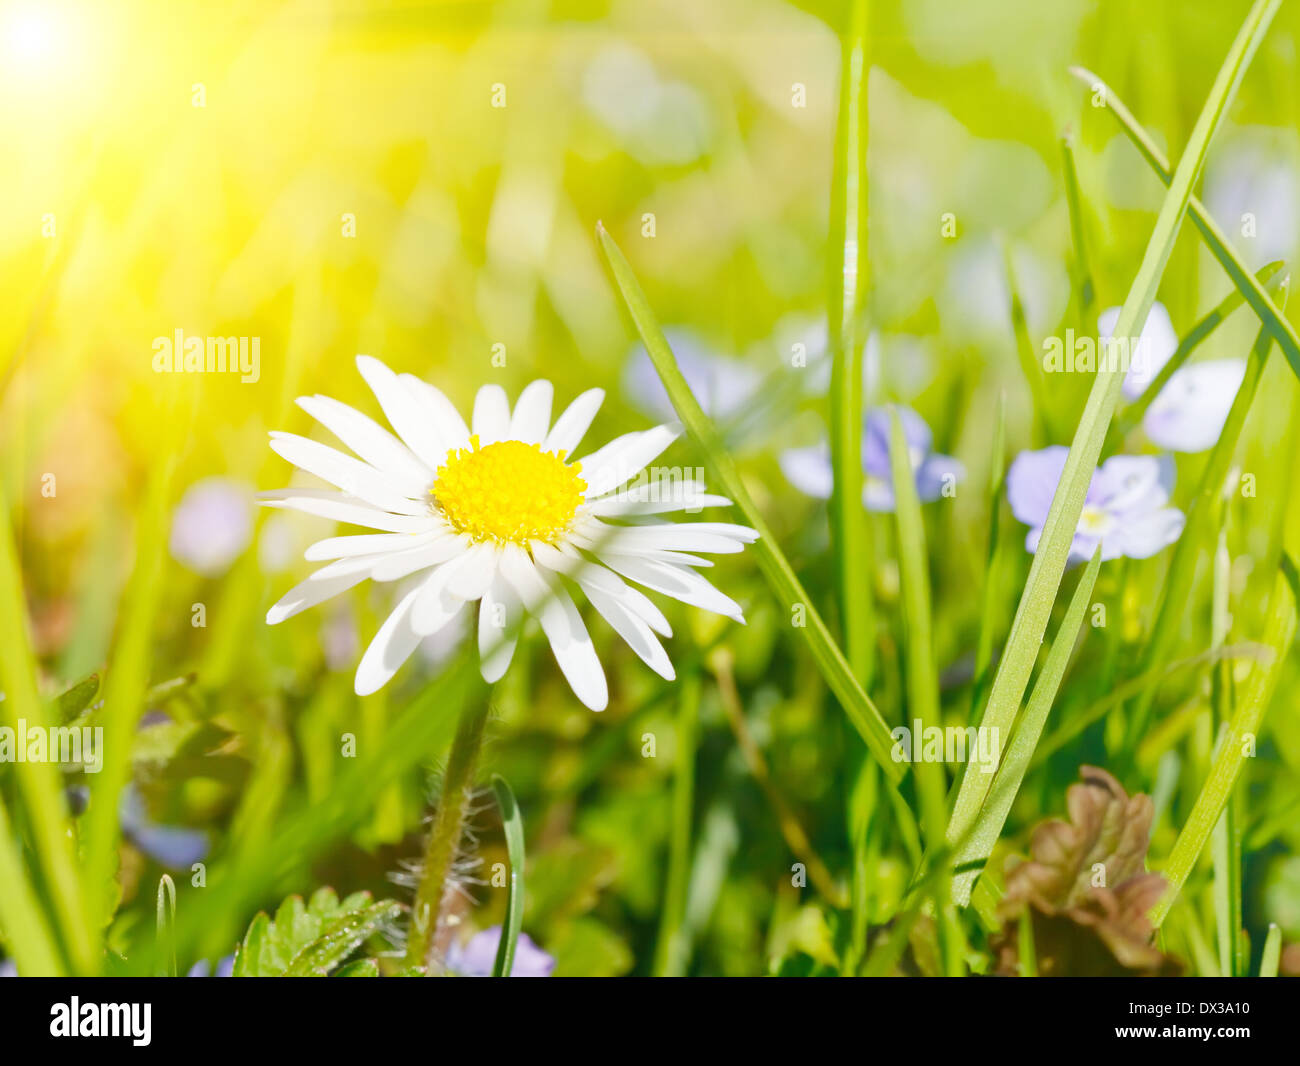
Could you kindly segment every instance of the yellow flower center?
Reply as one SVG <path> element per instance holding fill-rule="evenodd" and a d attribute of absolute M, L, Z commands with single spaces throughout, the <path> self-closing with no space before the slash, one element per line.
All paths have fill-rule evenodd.
<path fill-rule="evenodd" d="M 1091 505 L 1085 505 L 1082 511 L 1078 528 L 1082 532 L 1093 535 L 1102 535 L 1108 532 L 1113 524 L 1111 516 L 1104 510 Z"/>
<path fill-rule="evenodd" d="M 478 435 L 470 437 L 470 447 L 452 451 L 438 472 L 430 493 L 452 527 L 477 541 L 492 540 L 526 546 L 531 539 L 554 543 L 569 529 L 588 484 L 578 476 L 582 465 L 564 463 L 565 452 L 544 452 L 540 446 L 510 439 L 480 447 Z"/>

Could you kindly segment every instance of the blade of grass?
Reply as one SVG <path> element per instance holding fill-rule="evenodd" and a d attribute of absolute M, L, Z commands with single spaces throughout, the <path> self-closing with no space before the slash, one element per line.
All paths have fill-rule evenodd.
<path fill-rule="evenodd" d="M 1199 200 L 1192 196 L 1188 204 L 1188 211 L 1193 222 L 1204 238 L 1206 245 L 1260 319 L 1273 335 L 1296 374 L 1300 377 L 1300 336 L 1276 306 L 1262 286 L 1231 248 L 1225 235 Z M 1107 109 L 1114 115 L 1129 138 L 1163 183 L 1169 186 L 1173 175 L 1162 152 L 1111 88 L 1089 70 L 1074 66 L 1069 72 L 1091 89 L 1096 86 L 1104 93 Z"/>
<path fill-rule="evenodd" d="M 525 897 L 524 873 L 525 869 L 525 837 L 522 817 L 510 786 L 500 775 L 493 775 L 492 787 L 502 819 L 510 869 L 506 912 L 493 969 L 493 977 L 511 976 L 517 942 L 521 928 Z"/>
<path fill-rule="evenodd" d="M 1273 652 L 1272 662 L 1255 664 L 1234 709 L 1232 721 L 1220 741 L 1209 774 L 1175 843 L 1163 872 L 1169 887 L 1152 912 L 1152 924 L 1158 928 L 1164 920 L 1186 881 L 1226 804 L 1242 768 L 1245 744 L 1254 742 L 1265 712 L 1271 700 L 1296 633 L 1296 572 L 1290 557 L 1284 557 L 1284 562 L 1275 582 L 1267 626 L 1263 641 Z"/>
<path fill-rule="evenodd" d="M 1281 928 L 1275 923 L 1270 923 L 1262 954 L 1259 977 L 1277 977 L 1279 972 L 1282 941 Z"/>
<path fill-rule="evenodd" d="M 938 687 L 934 658 L 926 538 L 909 450 L 897 411 L 891 411 L 890 455 L 899 559 L 900 598 L 904 627 L 906 707 L 923 737 L 930 728 L 940 728 Z M 942 840 L 946 813 L 946 787 L 943 763 L 922 760 L 914 768 L 927 847 L 933 848 Z"/>
<path fill-rule="evenodd" d="M 1219 438 L 1212 449 L 1196 491 L 1187 508 L 1184 530 L 1176 543 L 1164 583 L 1159 596 L 1149 639 L 1138 660 L 1143 674 L 1157 670 L 1168 661 L 1180 629 L 1176 621 L 1186 609 L 1194 582 L 1198 557 L 1211 531 L 1211 526 L 1238 441 L 1262 376 L 1273 338 L 1266 327 L 1261 327 L 1247 361 L 1244 377 L 1231 405 Z M 1158 685 L 1142 689 L 1135 700 L 1126 735 L 1125 749 L 1131 757 L 1149 724 L 1151 709 Z"/>
<path fill-rule="evenodd" d="M 1043 441 L 1050 442 L 1055 439 L 1055 423 L 1052 404 L 1049 398 L 1043 368 L 1030 337 L 1026 315 L 1016 282 L 1010 250 L 1005 240 L 999 239 L 1008 291 L 1009 309 L 1017 355 L 1023 375 L 1027 383 Z"/>
<path fill-rule="evenodd" d="M 1001 572 L 999 551 L 1001 530 L 1001 517 L 1006 465 L 1005 450 L 1005 394 L 1000 392 L 992 448 L 988 490 L 989 512 L 989 527 L 979 632 L 973 678 L 969 718 L 973 722 L 987 690 L 991 664 L 998 589 Z"/>
<path fill-rule="evenodd" d="M 61 772 L 56 761 L 22 759 L 15 764 L 19 791 L 54 905 L 53 910 L 69 963 L 76 972 L 85 973 L 94 969 L 95 949 L 84 920 L 82 890 L 70 845 L 70 824 L 62 792 Z M 0 634 L 0 688 L 6 696 L 0 703 L 0 720 L 17 734 L 22 721 L 31 729 L 44 730 L 50 723 L 50 711 L 38 697 L 35 669 L 19 560 L 13 537 L 5 492 L 0 491 Z M 33 976 L 56 971 L 47 968 L 28 972 Z M 5 926 L 11 936 L 15 931 L 12 925 Z M 16 891 L 24 881 L 15 880 Z"/>
<path fill-rule="evenodd" d="M 694 794 L 694 782 L 701 680 L 698 673 L 693 672 L 682 678 L 677 719 L 672 816 L 666 884 L 653 968 L 654 976 L 684 976 L 688 961 L 689 947 L 685 918 L 689 887 Z"/>
<path fill-rule="evenodd" d="M 723 646 L 708 657 L 717 685 L 719 698 L 738 747 L 751 773 L 775 814 L 780 831 L 792 855 L 805 864 L 811 882 L 835 907 L 842 908 L 850 905 L 842 889 L 837 885 L 828 868 L 814 848 L 808 835 L 788 802 L 772 780 L 767 762 L 748 725 L 734 675 L 733 658 L 730 649 Z"/>
<path fill-rule="evenodd" d="M 1241 877 L 1243 812 L 1241 808 L 1242 790 L 1235 787 L 1215 828 L 1213 844 L 1214 896 L 1221 972 L 1234 977 L 1245 976 L 1246 959 L 1243 952 L 1242 891 Z M 1213 591 L 1211 648 L 1216 650 L 1226 643 L 1230 625 L 1229 598 L 1231 563 L 1223 527 L 1228 508 L 1221 504 L 1219 541 L 1213 562 Z M 1233 688 L 1231 666 L 1221 659 L 1212 670 L 1212 697 L 1216 727 L 1225 729 L 1232 718 Z"/>
<path fill-rule="evenodd" d="M 760 537 L 754 546 L 760 568 L 770 588 L 787 611 L 802 606 L 805 625 L 795 627 L 806 642 L 824 679 L 888 778 L 896 785 L 905 773 L 891 755 L 893 743 L 887 724 L 860 684 L 758 510 L 710 419 L 703 412 L 678 368 L 675 357 L 626 258 L 606 230 L 599 224 L 596 231 L 622 296 L 675 409 L 693 442 L 704 454 L 727 495 L 732 498 Z"/>
<path fill-rule="evenodd" d="M 967 841 L 955 854 L 955 866 L 987 862 L 1001 833 L 1029 766 L 1083 626 L 1101 564 L 1101 555 L 1098 547 L 1079 580 L 1024 711 L 1016 725 L 986 801 Z M 963 870 L 954 881 L 954 898 L 962 907 L 970 900 L 971 888 L 980 870 L 973 868 Z"/>
<path fill-rule="evenodd" d="M 899 554 L 900 589 L 905 635 L 905 664 L 907 704 L 914 726 L 924 739 L 931 729 L 942 729 L 933 641 L 930 589 L 925 530 L 908 446 L 897 410 L 891 411 L 890 458 Z M 914 771 L 927 847 L 932 853 L 942 846 L 945 826 L 947 784 L 943 762 L 922 760 Z M 960 976 L 964 971 L 961 929 L 949 899 L 947 879 L 940 877 L 933 880 L 939 940 L 947 976 Z"/>
<path fill-rule="evenodd" d="M 866 302 L 868 231 L 867 128 L 867 48 L 869 3 L 865 0 L 852 0 L 848 29 L 842 50 L 840 88 L 831 197 L 828 279 L 829 285 L 828 338 L 832 370 L 830 390 L 830 437 L 833 477 L 830 510 L 846 656 L 853 672 L 864 686 L 871 684 L 874 619 L 871 585 L 871 549 L 862 498 L 863 360 L 863 313 Z"/>
<path fill-rule="evenodd" d="M 1073 245 L 1075 255 L 1073 272 L 1079 321 L 1086 321 L 1095 299 L 1095 287 L 1089 263 L 1081 197 L 1075 160 L 1072 135 L 1067 132 L 1061 139 L 1063 172 Z"/>
<path fill-rule="evenodd" d="M 29 976 L 63 976 L 65 969 L 44 913 L 28 879 L 4 803 L 0 798 L 0 882 L 5 888 L 0 894 L 0 929 L 4 930 L 7 946 L 14 959 L 19 974 Z"/>
<path fill-rule="evenodd" d="M 1216 330 L 1219 326 L 1245 299 L 1239 289 L 1234 289 L 1223 301 L 1200 320 L 1180 340 L 1175 351 L 1141 395 L 1126 408 L 1116 420 L 1119 433 L 1123 435 L 1140 423 L 1150 405 L 1163 389 L 1173 375 L 1187 360 L 1193 351 Z M 1269 294 L 1275 294 L 1287 281 L 1289 275 L 1280 273 L 1284 262 L 1276 261 L 1263 267 L 1255 276 Z"/>
<path fill-rule="evenodd" d="M 1045 632 L 1089 484 L 1118 399 L 1123 374 L 1116 368 L 1099 369 L 1074 437 L 1044 528 L 981 723 L 1004 737 L 1014 721 Z M 1163 203 L 1141 264 L 1122 309 L 1114 333 L 1115 337 L 1137 337 L 1145 322 L 1212 137 L 1243 76 L 1248 61 L 1281 0 L 1257 0 L 1224 60 Z M 974 824 L 991 784 L 980 773 L 971 774 L 969 764 L 960 784 L 948 830 L 949 842 L 959 841 Z"/>
<path fill-rule="evenodd" d="M 148 687 L 155 621 L 162 601 L 171 486 L 178 463 L 178 450 L 171 438 L 160 441 L 161 456 L 150 472 L 137 522 L 135 566 L 129 583 L 118 638 L 105 675 L 103 719 L 103 767 L 92 783 L 90 802 L 84 819 L 84 878 L 89 886 L 102 886 L 112 881 L 120 829 L 118 811 L 120 794 L 130 775 L 133 738 L 144 708 L 143 697 Z M 93 930 L 104 930 L 109 915 L 102 911 L 111 896 L 102 892 L 88 897 Z M 170 403 L 164 414 L 164 425 L 181 423 L 180 412 Z M 174 439 L 175 429 L 163 432 Z"/>
<path fill-rule="evenodd" d="M 163 874 L 158 885 L 156 900 L 156 921 L 155 932 L 157 957 L 158 961 L 154 976 L 169 977 L 177 976 L 175 937 L 176 891 L 174 883 L 169 874 Z"/>

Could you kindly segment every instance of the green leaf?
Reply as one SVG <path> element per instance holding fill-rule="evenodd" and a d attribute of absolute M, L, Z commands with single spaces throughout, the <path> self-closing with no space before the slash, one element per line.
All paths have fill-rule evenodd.
<path fill-rule="evenodd" d="M 506 912 L 492 976 L 511 976 L 516 946 L 521 927 L 525 898 L 524 872 L 525 868 L 525 841 L 523 821 L 513 793 L 505 779 L 499 775 L 493 775 L 492 787 L 502 819 L 510 868 Z"/>
<path fill-rule="evenodd" d="M 1040 540 L 980 725 L 1006 736 L 1012 727 L 1045 633 L 1089 485 L 1117 403 L 1124 372 L 1116 366 L 1099 370 L 1079 422 Z M 1138 337 L 1149 312 L 1212 137 L 1280 0 L 1257 0 L 1227 54 L 1161 207 L 1141 265 L 1122 308 L 1114 332 L 1115 337 Z M 954 844 L 964 838 L 974 824 L 990 788 L 987 776 L 966 766 L 948 827 L 948 840 Z"/>
<path fill-rule="evenodd" d="M 332 889 L 323 888 L 314 893 L 307 905 L 298 894 L 285 898 L 272 921 L 263 911 L 254 919 L 236 953 L 233 976 L 325 976 L 371 937 L 391 928 L 405 907 L 392 899 L 372 902 L 368 892 L 355 893 L 340 903 Z"/>
<path fill-rule="evenodd" d="M 284 976 L 325 976 L 371 937 L 391 928 L 402 912 L 404 907 L 396 901 L 384 900 L 353 910 L 344 910 L 322 923 L 318 937 L 298 952 L 284 972 Z"/>
<path fill-rule="evenodd" d="M 89 707 L 99 690 L 99 675 L 92 674 L 58 696 L 55 702 L 54 718 L 61 723 L 67 724 L 79 716 Z"/>
<path fill-rule="evenodd" d="M 1199 200 L 1192 196 L 1188 202 L 1188 211 L 1193 222 L 1202 235 L 1208 247 L 1235 285 L 1280 346 L 1295 373 L 1300 377 L 1300 336 L 1271 299 L 1258 280 L 1233 251 L 1225 235 Z M 1070 71 L 1078 80 L 1104 94 L 1108 111 L 1115 116 L 1125 132 L 1162 182 L 1168 186 L 1172 180 L 1170 168 L 1162 152 L 1111 88 L 1089 70 L 1075 66 Z M 1257 3 L 1247 21 L 1254 19 L 1261 3 Z M 1274 12 L 1270 11 L 1261 24 L 1264 28 Z"/>
<path fill-rule="evenodd" d="M 807 644 L 822 675 L 889 780 L 896 784 L 905 773 L 891 757 L 892 737 L 883 717 L 864 691 L 783 553 L 745 486 L 713 423 L 704 413 L 682 375 L 672 351 L 626 258 L 603 226 L 598 226 L 597 234 L 623 298 L 670 399 L 694 444 L 702 451 L 727 495 L 734 501 L 760 536 L 754 547 L 763 574 L 783 610 L 790 611 L 801 606 L 806 625 L 794 627 Z"/>
<path fill-rule="evenodd" d="M 380 976 L 378 961 L 372 958 L 356 960 L 341 967 L 335 972 L 334 977 L 376 977 Z"/>
<path fill-rule="evenodd" d="M 1265 712 L 1271 700 L 1296 633 L 1296 570 L 1289 556 L 1284 556 L 1281 569 L 1275 581 L 1267 626 L 1263 642 L 1273 653 L 1271 661 L 1256 663 L 1243 686 L 1228 728 L 1220 740 L 1209 774 L 1177 839 L 1164 870 L 1169 887 L 1152 912 L 1152 922 L 1157 928 L 1161 925 L 1186 881 L 1225 806 L 1241 771 L 1245 756 L 1245 745 L 1256 738 Z"/>

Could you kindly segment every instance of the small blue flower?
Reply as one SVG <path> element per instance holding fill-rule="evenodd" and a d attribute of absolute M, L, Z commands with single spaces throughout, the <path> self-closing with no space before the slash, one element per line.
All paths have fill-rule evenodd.
<path fill-rule="evenodd" d="M 1114 456 L 1093 473 L 1070 551 L 1069 560 L 1073 563 L 1089 560 L 1100 543 L 1103 561 L 1121 557 L 1148 558 L 1175 541 L 1181 533 L 1186 519 L 1180 510 L 1167 506 L 1173 488 L 1174 468 L 1169 456 Z M 1031 527 L 1026 538 L 1026 550 L 1035 553 L 1068 455 L 1067 447 L 1053 446 L 1037 451 L 1022 451 L 1011 464 L 1006 480 L 1008 502 L 1017 520 Z"/>
<path fill-rule="evenodd" d="M 222 977 L 229 977 L 233 976 L 234 954 L 219 959 L 214 975 L 209 959 L 201 959 L 194 964 L 187 973 L 186 977 L 207 977 L 211 976 Z"/>
<path fill-rule="evenodd" d="M 447 954 L 447 967 L 460 976 L 485 977 L 491 976 L 503 928 L 498 924 L 476 934 L 463 946 L 453 943 Z M 555 968 L 556 960 L 542 949 L 526 933 L 519 933 L 510 977 L 549 977 Z"/>
<path fill-rule="evenodd" d="M 1175 371 L 1144 414 L 1143 429 L 1154 444 L 1171 451 L 1193 453 L 1207 450 L 1213 446 L 1221 434 L 1234 398 L 1244 380 L 1246 365 L 1242 359 L 1221 359 L 1188 364 Z M 1178 338 L 1166 309 L 1158 302 L 1152 305 L 1122 386 L 1124 395 L 1135 401 L 1144 393 L 1178 348 Z M 1104 343 L 1111 338 L 1121 309 L 1114 306 L 1102 312 L 1098 321 L 1099 337 Z"/>
<path fill-rule="evenodd" d="M 965 475 L 965 468 L 957 459 L 933 451 L 932 431 L 920 416 L 903 405 L 871 409 L 865 417 L 862 447 L 862 458 L 864 474 L 863 501 L 868 511 L 891 512 L 895 505 L 890 458 L 891 411 L 896 411 L 901 422 L 919 498 L 923 503 L 936 500 Z M 828 444 L 823 444 L 786 450 L 779 456 L 780 465 L 789 481 L 806 494 L 819 498 L 829 498 L 834 483 Z"/>

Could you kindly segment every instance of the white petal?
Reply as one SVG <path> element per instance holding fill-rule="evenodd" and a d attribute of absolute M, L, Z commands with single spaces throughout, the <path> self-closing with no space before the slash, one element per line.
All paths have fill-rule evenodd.
<path fill-rule="evenodd" d="M 674 668 L 665 650 L 644 621 L 616 598 L 595 587 L 584 586 L 584 590 L 594 607 L 642 660 L 661 676 L 670 681 L 675 678 Z"/>
<path fill-rule="evenodd" d="M 669 425 L 656 427 L 646 431 L 622 436 L 583 459 L 581 473 L 588 486 L 585 494 L 589 499 L 600 496 L 633 478 L 664 451 L 680 434 L 680 427 Z"/>
<path fill-rule="evenodd" d="M 294 434 L 271 431 L 271 449 L 297 467 L 372 505 L 397 514 L 417 515 L 427 513 L 427 504 L 412 501 L 397 484 L 373 467 L 323 444 Z"/>
<path fill-rule="evenodd" d="M 304 558 L 309 561 L 318 561 L 372 554 L 403 551 L 429 543 L 438 534 L 434 532 L 419 534 L 366 534 L 326 538 L 307 547 Z"/>
<path fill-rule="evenodd" d="M 499 385 L 484 385 L 477 391 L 472 417 L 472 433 L 479 437 L 480 447 L 505 439 L 510 424 L 509 405 L 505 391 Z"/>
<path fill-rule="evenodd" d="M 559 666 L 578 699 L 592 710 L 603 710 L 609 701 L 605 677 L 587 630 L 570 596 L 556 581 L 537 568 L 521 548 L 512 544 L 506 546 L 502 556 L 501 573 L 531 613 L 536 613 Z"/>
<path fill-rule="evenodd" d="M 559 417 L 547 436 L 543 447 L 544 451 L 572 454 L 589 428 L 605 396 L 604 389 L 593 388 L 579 395 Z"/>
<path fill-rule="evenodd" d="M 259 501 L 263 506 L 293 510 L 340 522 L 396 533 L 425 533 L 437 528 L 437 522 L 429 515 L 415 516 L 391 513 L 374 507 L 346 493 L 308 488 L 294 488 L 259 493 Z"/>
<path fill-rule="evenodd" d="M 371 573 L 372 579 L 378 582 L 386 582 L 401 579 L 419 571 L 451 561 L 465 552 L 468 540 L 458 535 L 445 535 L 435 539 L 431 543 L 388 555 L 374 563 Z"/>
<path fill-rule="evenodd" d="M 725 554 L 741 552 L 744 544 L 753 542 L 757 534 L 745 527 L 722 523 L 660 523 L 632 526 L 616 526 L 593 522 L 597 528 L 589 532 L 584 527 L 583 536 L 590 539 L 586 546 L 624 554 L 632 554 L 661 550 Z"/>
<path fill-rule="evenodd" d="M 592 515 L 613 517 L 624 516 L 649 515 L 677 511 L 695 513 L 707 507 L 731 507 L 732 501 L 724 497 L 707 493 L 702 482 L 694 481 L 636 483 L 596 499 L 589 500 L 585 506 Z"/>
<path fill-rule="evenodd" d="M 413 390 L 401 382 L 393 371 L 380 361 L 369 356 L 357 355 L 358 369 L 374 393 L 386 417 L 398 435 L 423 463 L 435 471 L 442 464 L 449 446 L 443 439 Z"/>
<path fill-rule="evenodd" d="M 539 378 L 526 386 L 517 401 L 510 420 L 508 437 L 530 444 L 540 444 L 548 432 L 553 396 L 553 387 L 549 381 Z"/>
<path fill-rule="evenodd" d="M 356 694 L 366 696 L 378 691 L 390 680 L 415 650 L 421 638 L 411 627 L 410 620 L 413 604 L 421 589 L 415 588 L 403 598 L 382 625 L 365 652 L 356 672 L 354 687 Z"/>
<path fill-rule="evenodd" d="M 651 589 L 673 597 L 685 603 L 729 617 L 743 623 L 743 613 L 739 605 L 712 586 L 708 581 L 693 571 L 654 560 L 620 554 L 600 554 L 601 561 L 618 573 Z"/>
<path fill-rule="evenodd" d="M 478 635 L 481 675 L 488 684 L 495 683 L 504 675 L 512 659 L 517 642 L 518 629 L 522 619 L 522 605 L 505 581 L 498 575 L 480 601 Z"/>
<path fill-rule="evenodd" d="M 1148 437 L 1159 446 L 1175 451 L 1192 453 L 1209 450 L 1221 435 L 1234 399 L 1245 378 L 1246 362 L 1238 359 L 1223 359 L 1187 365 L 1176 372 L 1150 406 L 1142 423 Z"/>
<path fill-rule="evenodd" d="M 363 460 L 388 476 L 406 495 L 415 496 L 427 490 L 433 479 L 433 471 L 413 454 L 410 449 L 372 419 L 358 411 L 327 396 L 298 397 L 297 404 L 332 433 Z"/>
<path fill-rule="evenodd" d="M 672 635 L 671 626 L 660 610 L 643 593 L 629 585 L 620 577 L 599 563 L 581 555 L 568 544 L 560 548 L 534 541 L 531 545 L 534 560 L 540 565 L 574 579 L 589 595 L 589 589 L 594 588 L 616 599 L 643 620 L 653 630 L 668 638 Z"/>
<path fill-rule="evenodd" d="M 469 556 L 469 552 L 463 552 L 455 558 L 445 563 L 428 575 L 414 604 L 412 614 L 412 628 L 423 637 L 437 632 L 452 620 L 463 606 L 465 599 L 452 593 L 448 587 Z"/>
<path fill-rule="evenodd" d="M 453 403 L 435 386 L 409 373 L 398 374 L 398 381 L 409 389 L 417 402 L 431 420 L 440 441 L 448 450 L 467 447 L 469 437 L 469 430 L 463 418 Z"/>
<path fill-rule="evenodd" d="M 465 559 L 457 564 L 456 574 L 448 582 L 448 591 L 454 596 L 467 601 L 476 600 L 486 594 L 497 574 L 500 549 L 495 543 L 487 541 L 475 544 L 467 550 Z"/>
<path fill-rule="evenodd" d="M 267 625 L 275 625 L 309 608 L 317 605 L 359 584 L 369 576 L 368 570 L 363 570 L 329 576 L 320 576 L 320 570 L 290 590 L 267 611 L 266 620 Z"/>

